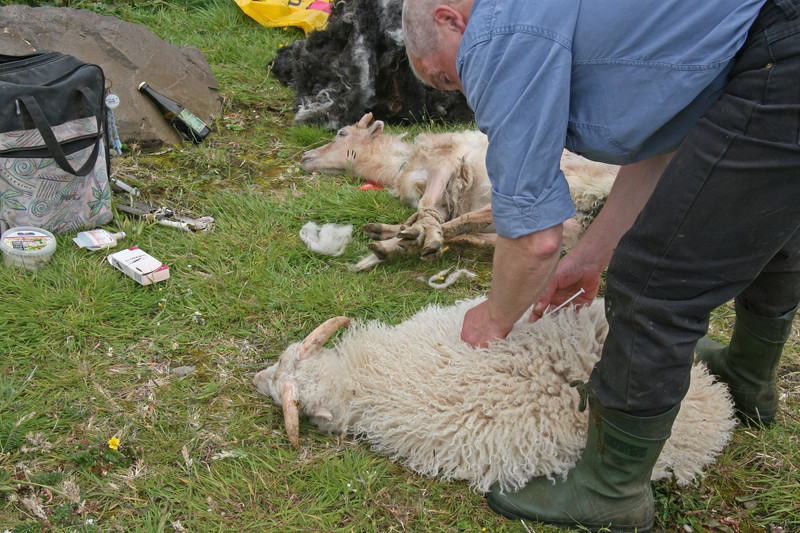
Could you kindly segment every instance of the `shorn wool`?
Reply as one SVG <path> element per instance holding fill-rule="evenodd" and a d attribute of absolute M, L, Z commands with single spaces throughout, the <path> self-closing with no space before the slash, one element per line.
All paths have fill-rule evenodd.
<path fill-rule="evenodd" d="M 459 339 L 464 313 L 481 299 L 464 301 L 452 306 L 431 306 L 393 327 L 376 321 L 354 323 L 331 348 L 319 347 L 326 339 L 316 341 L 306 355 L 296 358 L 299 344 L 292 344 L 273 366 L 257 374 L 253 381 L 258 390 L 281 403 L 281 387 L 296 390 L 296 405 L 325 431 L 345 431 L 370 443 L 373 450 L 394 458 L 422 475 L 464 480 L 481 493 L 497 481 L 506 491 L 521 488 L 532 476 L 563 476 L 578 460 L 585 444 L 589 411 L 579 412 L 579 391 L 570 383 L 586 379 L 598 358 L 607 332 L 602 300 L 582 309 L 567 308 L 531 324 L 523 317 L 506 339 L 476 350 Z M 693 368 L 690 388 L 652 475 L 654 480 L 672 476 L 683 485 L 702 473 L 725 446 L 735 425 L 733 407 L 725 385 L 714 381 L 702 364 Z"/>

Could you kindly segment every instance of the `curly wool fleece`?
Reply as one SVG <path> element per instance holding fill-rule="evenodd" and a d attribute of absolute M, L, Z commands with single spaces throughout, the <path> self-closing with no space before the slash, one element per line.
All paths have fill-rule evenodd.
<path fill-rule="evenodd" d="M 320 379 L 342 380 L 335 387 L 343 396 L 324 403 L 334 415 L 331 421 L 311 417 L 324 430 L 344 430 L 371 443 L 372 449 L 398 460 L 420 474 L 467 481 L 476 491 L 485 492 L 498 480 L 505 490 L 517 490 L 534 476 L 564 476 L 581 456 L 586 438 L 589 411 L 578 411 L 579 392 L 569 384 L 575 380 L 586 380 L 599 356 L 608 329 L 601 300 L 581 309 L 570 308 L 546 316 L 533 325 L 523 316 L 507 338 L 484 349 L 473 349 L 459 339 L 464 313 L 482 299 L 475 299 L 447 307 L 430 306 L 395 327 L 376 322 L 354 323 L 331 350 L 324 350 L 314 357 L 336 357 L 335 366 L 342 369 Z M 653 480 L 672 476 L 683 485 L 701 473 L 727 443 L 735 423 L 733 408 L 726 386 L 715 382 L 702 364 L 692 369 L 691 386 L 652 475 Z"/>

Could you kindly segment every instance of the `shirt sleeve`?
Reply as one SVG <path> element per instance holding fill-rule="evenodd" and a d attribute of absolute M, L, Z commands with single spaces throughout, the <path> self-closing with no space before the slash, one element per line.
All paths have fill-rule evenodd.
<path fill-rule="evenodd" d="M 568 44 L 536 33 L 521 31 L 516 27 L 513 32 L 495 34 L 477 42 L 458 53 L 457 65 L 464 90 L 479 127 L 490 138 L 486 161 L 488 173 L 492 183 L 492 213 L 498 234 L 512 239 L 551 227 L 573 216 L 575 212 L 568 185 L 560 168 L 560 160 L 565 144 L 569 113 L 571 55 Z"/>

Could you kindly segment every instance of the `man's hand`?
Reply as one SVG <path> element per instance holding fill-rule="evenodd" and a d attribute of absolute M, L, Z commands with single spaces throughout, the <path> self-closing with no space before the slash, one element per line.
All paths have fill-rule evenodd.
<path fill-rule="evenodd" d="M 569 254 L 560 261 L 553 279 L 538 301 L 534 304 L 530 318 L 531 323 L 539 320 L 549 308 L 553 309 L 569 300 L 583 289 L 583 293 L 573 299 L 569 304 L 578 306 L 591 304 L 598 292 L 601 280 L 601 272 L 575 262 Z"/>
<path fill-rule="evenodd" d="M 534 305 L 530 318 L 533 323 L 542 317 L 548 306 L 555 308 L 567 301 L 582 289 L 586 291 L 569 303 L 573 305 L 583 305 L 590 304 L 598 292 L 602 273 L 609 263 L 614 250 L 623 234 L 629 229 L 654 189 L 664 169 L 672 158 L 672 153 L 653 157 L 621 168 L 604 207 L 578 243 L 559 263 L 554 278 Z"/>
<path fill-rule="evenodd" d="M 483 348 L 487 347 L 489 343 L 506 337 L 511 328 L 502 327 L 495 323 L 489 315 L 489 306 L 486 300 L 471 309 L 466 313 L 462 328 L 461 337 L 464 341 L 477 348 Z"/>
<path fill-rule="evenodd" d="M 498 236 L 494 255 L 492 287 L 487 300 L 467 312 L 462 328 L 461 339 L 475 347 L 485 347 L 491 342 L 505 337 L 511 330 L 516 322 L 536 300 L 549 283 L 554 273 L 560 255 L 562 226 L 559 224 L 550 228 L 514 239 Z"/>

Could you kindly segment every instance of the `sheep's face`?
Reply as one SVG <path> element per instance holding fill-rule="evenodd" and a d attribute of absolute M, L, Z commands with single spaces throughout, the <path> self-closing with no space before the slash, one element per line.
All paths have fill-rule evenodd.
<path fill-rule="evenodd" d="M 301 166 L 307 172 L 316 172 L 332 174 L 351 169 L 355 163 L 358 154 L 362 147 L 383 132 L 384 122 L 376 121 L 371 125 L 369 124 L 372 119 L 372 113 L 366 113 L 361 120 L 354 125 L 344 127 L 338 131 L 334 140 L 330 143 L 304 153 L 301 160 Z"/>
<path fill-rule="evenodd" d="M 253 379 L 253 383 L 258 391 L 263 394 L 271 397 L 278 405 L 282 405 L 280 393 L 281 383 L 288 378 L 290 379 L 294 378 L 296 363 L 296 350 L 300 343 L 296 343 L 288 347 L 275 364 L 257 373 Z"/>
<path fill-rule="evenodd" d="M 299 410 L 301 403 L 302 388 L 308 389 L 318 381 L 319 365 L 313 363 L 323 357 L 326 350 L 322 347 L 338 329 L 351 323 L 349 318 L 341 316 L 332 318 L 319 326 L 301 342 L 289 346 L 279 358 L 277 363 L 266 369 L 259 372 L 254 376 L 253 383 L 258 391 L 273 398 L 283 409 L 284 421 L 289 439 L 294 448 L 299 448 Z M 331 420 L 332 414 L 321 405 L 324 398 L 303 398 L 303 405 L 310 406 L 312 415 Z"/>

